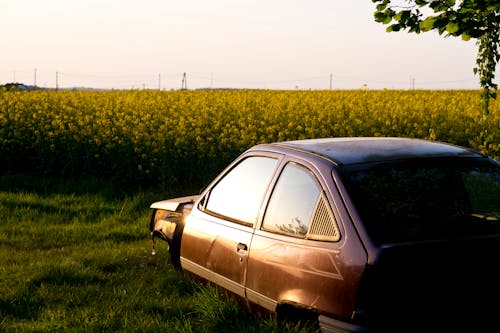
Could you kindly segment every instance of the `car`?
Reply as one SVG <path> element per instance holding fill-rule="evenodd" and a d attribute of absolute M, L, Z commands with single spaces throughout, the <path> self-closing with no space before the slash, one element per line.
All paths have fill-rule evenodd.
<path fill-rule="evenodd" d="M 157 237 L 167 242 L 173 264 L 186 273 L 217 284 L 239 298 L 252 311 L 267 311 L 279 320 L 314 319 L 323 332 L 404 332 L 469 327 L 498 328 L 496 320 L 500 313 L 500 274 L 498 268 L 500 249 L 500 162 L 469 148 L 448 143 L 412 138 L 382 137 L 346 137 L 309 139 L 255 145 L 241 154 L 198 194 L 151 203 L 152 214 L 149 228 L 154 250 Z"/>

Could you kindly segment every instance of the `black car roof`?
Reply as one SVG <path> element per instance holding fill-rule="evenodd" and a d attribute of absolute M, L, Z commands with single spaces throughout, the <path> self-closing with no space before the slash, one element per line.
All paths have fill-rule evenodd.
<path fill-rule="evenodd" d="M 350 137 L 346 138 L 330 138 L 310 139 L 290 141 L 278 142 L 271 144 L 273 146 L 309 152 L 326 157 L 331 160 L 340 165 L 390 161 L 407 159 L 437 157 L 483 157 L 485 156 L 474 150 L 446 143 L 412 138 L 382 137 Z"/>

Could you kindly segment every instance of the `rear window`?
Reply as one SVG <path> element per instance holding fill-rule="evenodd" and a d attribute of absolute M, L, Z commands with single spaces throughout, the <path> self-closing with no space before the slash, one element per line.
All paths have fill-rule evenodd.
<path fill-rule="evenodd" d="M 353 169 L 343 174 L 347 189 L 373 241 L 378 244 L 436 239 L 465 237 L 477 235 L 500 234 L 500 167 L 486 161 L 470 160 L 464 161 L 456 160 L 436 163 L 424 162 L 415 165 L 399 164 Z"/>

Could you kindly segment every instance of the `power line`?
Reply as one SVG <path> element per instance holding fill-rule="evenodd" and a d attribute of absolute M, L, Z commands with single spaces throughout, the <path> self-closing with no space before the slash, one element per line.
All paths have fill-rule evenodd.
<path fill-rule="evenodd" d="M 165 78 L 172 82 L 176 81 L 167 79 L 182 76 L 181 89 L 187 89 L 187 81 L 189 76 L 191 86 L 197 88 L 214 87 L 214 72 L 208 75 L 201 75 L 184 72 L 175 74 L 171 73 L 164 73 L 133 75 L 119 75 L 87 74 L 57 71 L 51 71 L 35 68 L 28 71 L 18 70 L 0 71 L 0 81 L 10 82 L 12 78 L 19 81 L 30 82 L 37 86 L 50 86 L 45 82 L 50 82 L 54 72 L 56 73 L 56 89 L 61 88 L 63 80 L 65 87 L 87 86 L 92 88 L 109 89 L 128 89 L 135 86 L 157 86 L 159 90 L 165 87 Z M 364 83 L 370 86 L 397 89 L 409 88 L 416 89 L 416 75 L 411 75 L 408 80 L 401 81 L 393 80 L 376 80 L 365 78 L 345 75 L 331 74 L 280 80 L 225 80 L 218 75 L 217 82 L 218 88 L 255 89 L 285 89 L 299 86 L 303 89 L 323 89 L 333 89 L 334 78 L 336 89 L 357 89 Z M 431 81 L 419 81 L 419 88 L 434 87 L 460 87 L 469 86 L 474 88 L 456 88 L 460 89 L 475 89 L 480 87 L 476 79 L 463 79 L 461 80 Z M 171 83 L 172 89 L 174 84 Z"/>

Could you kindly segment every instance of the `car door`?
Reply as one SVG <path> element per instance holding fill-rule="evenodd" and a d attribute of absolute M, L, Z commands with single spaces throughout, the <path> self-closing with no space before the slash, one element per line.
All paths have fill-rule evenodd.
<path fill-rule="evenodd" d="M 208 187 L 186 221 L 181 246 L 181 264 L 183 268 L 219 285 L 243 297 L 248 253 L 255 225 L 259 217 L 263 200 L 279 162 L 279 155 L 273 154 L 264 155 L 256 153 L 242 156 Z"/>
<path fill-rule="evenodd" d="M 255 231 L 248 260 L 246 288 L 247 299 L 273 312 L 281 304 L 292 304 L 325 313 L 334 313 L 347 318 L 351 315 L 356 293 L 354 288 L 359 280 L 366 258 L 359 242 L 354 238 L 347 244 L 345 230 L 338 222 L 339 212 L 335 213 L 320 176 L 313 166 L 297 162 L 292 160 L 285 164 L 270 195 L 260 228 Z M 330 168 L 325 168 L 325 174 L 331 175 Z M 358 251 L 349 251 L 352 246 L 357 247 Z"/>

